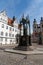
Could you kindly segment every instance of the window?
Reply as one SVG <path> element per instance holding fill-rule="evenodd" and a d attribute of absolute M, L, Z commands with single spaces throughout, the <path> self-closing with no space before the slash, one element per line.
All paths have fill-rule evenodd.
<path fill-rule="evenodd" d="M 40 26 L 36 27 L 39 28 L 40 28 Z"/>
<path fill-rule="evenodd" d="M 3 38 L 1 38 L 1 41 L 3 41 Z"/>
<path fill-rule="evenodd" d="M 11 32 L 11 28 L 10 26 L 10 30 Z"/>
<path fill-rule="evenodd" d="M 10 38 L 11 37 L 11 33 L 9 33 Z"/>
<path fill-rule="evenodd" d="M 12 42 L 12 40 L 9 41 Z"/>
<path fill-rule="evenodd" d="M 6 29 L 8 29 L 8 26 L 6 26 Z"/>
<path fill-rule="evenodd" d="M 13 30 L 14 32 L 14 27 Z"/>
<path fill-rule="evenodd" d="M 5 36 L 7 36 L 9 34 L 6 32 Z"/>
<path fill-rule="evenodd" d="M 4 24 L 2 24 L 2 28 L 4 28 Z"/>
<path fill-rule="evenodd" d="M 43 24 L 42 27 L 43 29 Z"/>
<path fill-rule="evenodd" d="M 36 26 L 33 27 L 36 28 Z"/>
<path fill-rule="evenodd" d="M 1 32 L 1 35 L 3 35 L 3 32 Z"/>
<path fill-rule="evenodd" d="M 16 32 L 17 32 L 16 28 L 15 31 Z"/>
<path fill-rule="evenodd" d="M 14 37 L 14 34 L 12 34 L 12 37 Z"/>
<path fill-rule="evenodd" d="M 7 41 L 7 38 L 5 38 L 5 41 Z"/>

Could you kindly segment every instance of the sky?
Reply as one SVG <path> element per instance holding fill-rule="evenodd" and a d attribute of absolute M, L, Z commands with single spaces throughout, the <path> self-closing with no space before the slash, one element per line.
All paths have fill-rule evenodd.
<path fill-rule="evenodd" d="M 20 19 L 24 13 L 25 18 L 27 15 L 29 15 L 30 22 L 31 26 L 31 33 L 32 31 L 33 20 L 36 19 L 38 23 L 40 22 L 40 18 L 43 17 L 43 0 L 0 0 L 0 11 L 1 11 L 5 10 L 7 13 L 8 17 L 13 18 L 14 15 L 17 19 Z"/>

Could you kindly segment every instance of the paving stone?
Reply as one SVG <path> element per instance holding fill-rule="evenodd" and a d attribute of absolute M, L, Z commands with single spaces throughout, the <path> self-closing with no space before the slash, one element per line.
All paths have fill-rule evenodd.
<path fill-rule="evenodd" d="M 26 55 L 14 54 L 13 53 L 3 52 L 1 49 L 0 52 L 0 65 L 43 65 L 43 55 Z"/>

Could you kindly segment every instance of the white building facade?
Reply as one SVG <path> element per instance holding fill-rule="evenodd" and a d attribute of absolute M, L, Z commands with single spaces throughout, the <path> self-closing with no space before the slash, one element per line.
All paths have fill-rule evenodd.
<path fill-rule="evenodd" d="M 0 12 L 0 44 L 15 44 L 16 42 L 16 34 L 18 34 L 18 25 L 15 21 L 17 20 L 15 20 L 13 25 L 15 25 L 13 27 L 9 25 L 8 24 L 8 16 L 7 16 L 5 11 L 1 11 L 3 12 Z"/>

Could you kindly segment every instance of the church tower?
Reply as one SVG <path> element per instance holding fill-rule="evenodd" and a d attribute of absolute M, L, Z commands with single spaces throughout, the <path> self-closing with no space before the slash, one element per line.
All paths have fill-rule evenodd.
<path fill-rule="evenodd" d="M 33 31 L 34 33 L 37 32 L 37 23 L 36 19 L 34 19 L 33 24 Z"/>
<path fill-rule="evenodd" d="M 37 25 L 38 27 L 36 19 L 34 19 L 33 24 L 33 42 L 37 42 Z"/>

